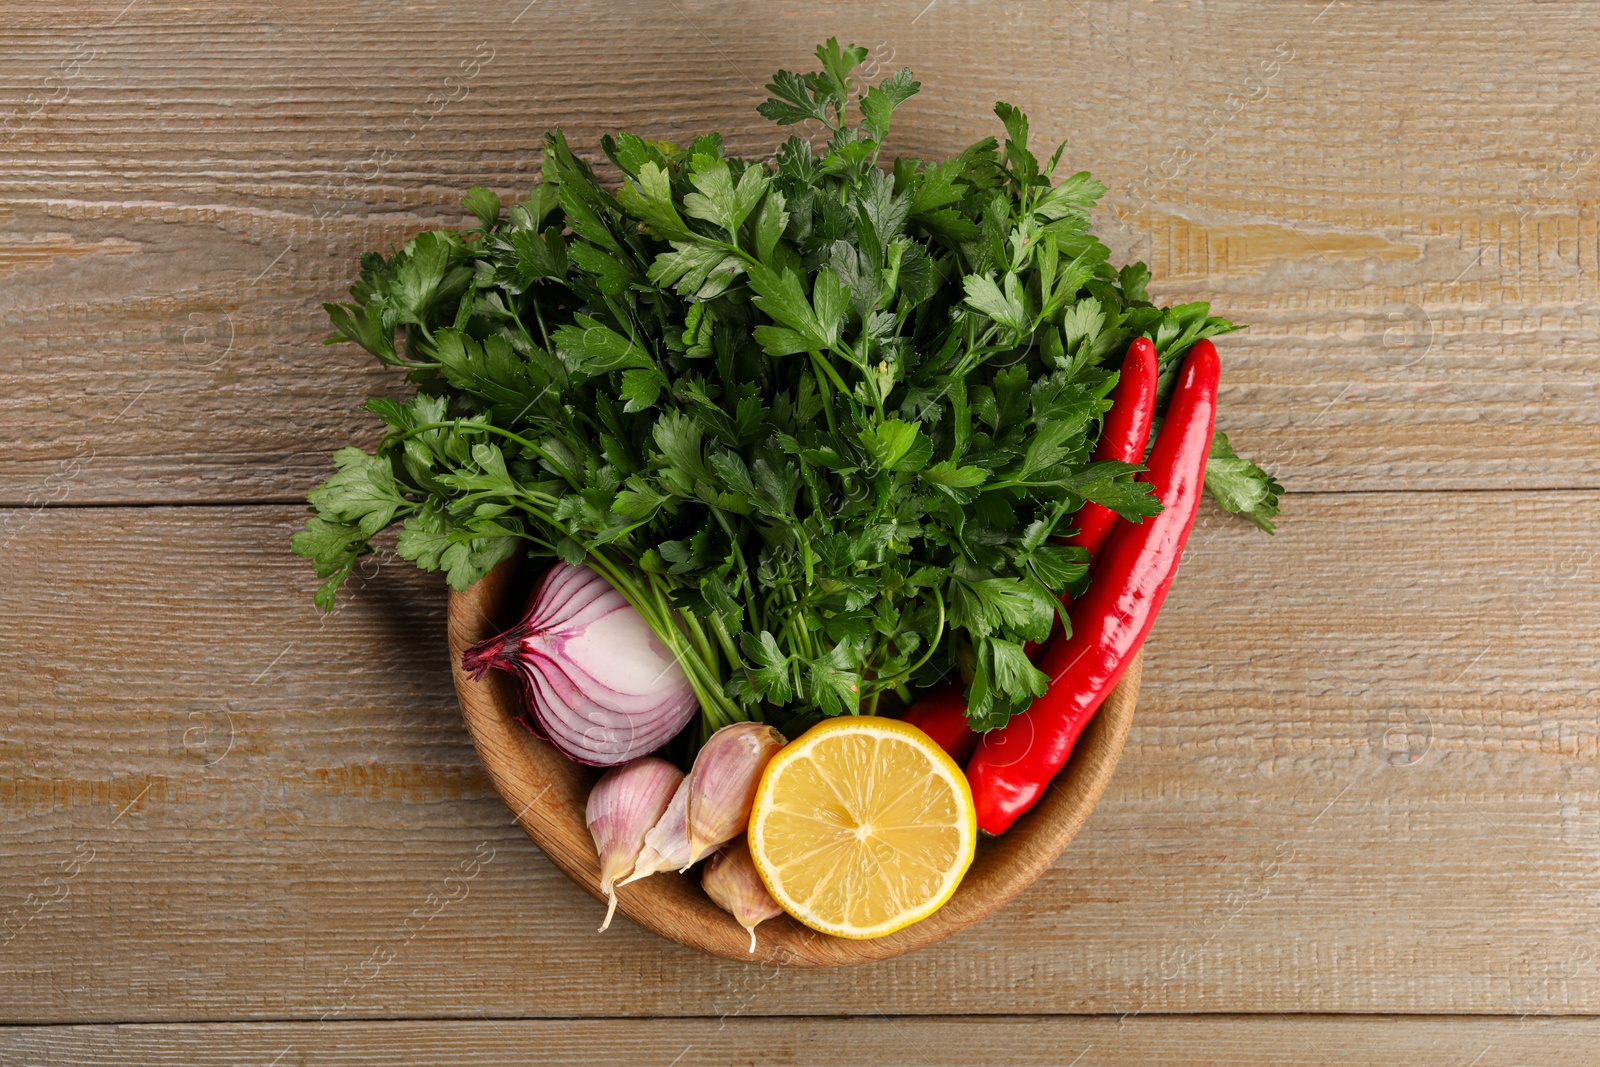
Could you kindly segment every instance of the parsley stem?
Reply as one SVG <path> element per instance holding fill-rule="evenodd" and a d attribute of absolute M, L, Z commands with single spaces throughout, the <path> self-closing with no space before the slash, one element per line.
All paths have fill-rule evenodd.
<path fill-rule="evenodd" d="M 926 651 L 921 659 L 915 664 L 887 679 L 880 679 L 881 684 L 886 688 L 901 688 L 907 680 L 930 660 L 943 638 L 946 624 L 945 606 L 939 586 L 935 584 L 932 588 L 939 611 L 939 622 L 934 638 L 928 642 Z"/>
<path fill-rule="evenodd" d="M 544 347 L 547 352 L 552 352 L 552 347 L 548 332 L 537 297 L 533 295 L 529 301 L 534 313 L 544 343 Z"/>
<path fill-rule="evenodd" d="M 804 535 L 804 531 L 800 530 L 798 538 L 802 551 L 805 570 L 806 581 L 808 588 L 815 583 L 814 572 L 814 559 L 810 544 L 810 539 Z"/>
<path fill-rule="evenodd" d="M 544 553 L 555 556 L 556 552 L 555 546 L 534 534 L 523 531 L 518 536 L 522 539 L 527 541 L 535 546 Z"/>
<path fill-rule="evenodd" d="M 810 355 L 814 363 L 840 393 L 847 396 L 851 393 L 848 387 L 826 356 L 817 351 L 812 351 Z"/>
<path fill-rule="evenodd" d="M 832 523 L 828 511 L 824 506 L 824 495 L 818 485 L 814 467 L 802 459 L 801 464 L 802 475 L 811 494 L 813 513 L 824 534 L 830 534 L 834 532 Z M 809 537 L 802 537 L 802 543 L 807 545 L 807 558 L 810 559 Z M 811 574 L 808 570 L 808 581 Z M 832 425 L 831 416 L 828 421 Z"/>
<path fill-rule="evenodd" d="M 810 352 L 810 357 L 817 376 L 818 394 L 821 399 L 825 417 L 830 433 L 837 433 L 832 402 L 832 389 L 823 373 L 825 367 L 828 374 L 837 380 L 838 376 L 832 372 L 832 368 L 826 362 L 817 352 Z M 840 389 L 844 388 L 841 380 Z"/>
<path fill-rule="evenodd" d="M 838 354 L 854 367 L 861 376 L 863 381 L 871 386 L 871 391 L 874 406 L 879 422 L 883 421 L 882 395 L 876 384 L 875 377 L 863 359 L 857 356 L 854 350 L 847 344 L 831 346 L 832 350 Z M 841 392 L 849 396 L 849 391 L 835 373 L 835 379 Z M 832 372 L 831 363 L 827 368 Z"/>
<path fill-rule="evenodd" d="M 626 567 L 614 563 L 604 552 L 597 549 L 588 553 L 587 562 L 613 585 L 644 618 L 653 631 L 673 653 L 695 692 L 702 711 L 702 730 L 708 733 L 746 717 L 723 693 L 717 656 L 694 614 L 674 608 L 668 590 L 658 576 L 650 574 L 643 588 Z"/>
<path fill-rule="evenodd" d="M 553 516 L 538 508 L 529 504 L 524 503 L 518 505 L 520 509 L 529 514 L 547 526 L 560 529 L 560 524 L 556 523 Z M 555 555 L 555 550 L 552 546 L 551 551 Z"/>
<path fill-rule="evenodd" d="M 759 627 L 756 617 L 755 599 L 752 593 L 751 571 L 742 550 L 739 537 L 722 508 L 712 506 L 710 510 L 727 535 L 739 570 L 739 582 L 730 593 L 735 596 L 739 595 L 741 586 L 744 591 L 748 618 L 752 625 L 752 629 L 758 631 Z M 730 640 L 725 645 L 730 663 L 738 662 L 739 658 Z"/>
<path fill-rule="evenodd" d="M 800 599 L 791 585 L 787 591 L 789 602 L 793 609 L 786 618 L 783 629 L 789 648 L 798 650 L 798 654 L 807 659 L 815 658 L 815 648 L 805 621 L 805 612 L 801 609 Z"/>

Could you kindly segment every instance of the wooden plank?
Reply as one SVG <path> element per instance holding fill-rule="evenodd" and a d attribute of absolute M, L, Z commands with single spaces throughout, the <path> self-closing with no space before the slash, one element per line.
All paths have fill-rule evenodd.
<path fill-rule="evenodd" d="M 1144 692 L 1126 751 L 1107 795 L 1058 865 L 1014 903 L 949 943 L 865 970 L 800 973 L 705 959 L 623 923 L 599 937 L 599 907 L 540 858 L 487 785 L 459 720 L 444 661 L 442 589 L 393 560 L 325 621 L 308 604 L 314 581 L 285 543 L 299 516 L 292 508 L 69 509 L 10 514 L 7 582 L 0 586 L 0 961 L 0 1006 L 14 1023 L 392 1016 L 1125 1012 L 1600 1013 L 1593 844 L 1600 820 L 1595 713 L 1600 693 L 1600 493 L 1299 496 L 1278 539 L 1207 516 L 1148 650 Z"/>
<path fill-rule="evenodd" d="M 1363 1016 L 1185 1017 L 992 1017 L 807 1019 L 754 1018 L 564 1021 L 515 1020 L 167 1025 L 22 1028 L 0 1031 L 0 1055 L 17 1064 L 71 1063 L 80 1067 L 231 1067 L 243 1063 L 354 1065 L 399 1061 L 415 1067 L 526 1067 L 530 1065 L 581 1064 L 598 1067 L 672 1063 L 675 1067 L 738 1063 L 794 1063 L 846 1067 L 867 1063 L 963 1067 L 976 1063 L 1002 1063 L 1023 1067 L 1170 1067 L 1314 1067 L 1355 1062 L 1370 1067 L 1591 1067 L 1600 1030 L 1596 1019 Z"/>
<path fill-rule="evenodd" d="M 872 47 L 872 70 L 912 65 L 925 86 L 894 134 L 901 153 L 943 155 L 997 129 L 988 105 L 1001 96 L 1028 108 L 1040 143 L 1071 135 L 1069 165 L 1091 168 L 1113 188 L 1100 224 L 1119 254 L 1148 258 L 1165 300 L 1207 299 L 1254 330 L 1229 344 L 1224 426 L 1296 489 L 1600 487 L 1600 418 L 1593 403 L 1597 248 L 1593 4 L 1521 6 L 1506 16 L 1476 4 L 1080 5 L 1059 10 L 1013 3 L 906 0 L 872 6 L 682 2 L 621 9 L 589 0 L 551 5 L 317 2 L 181 4 L 166 0 L 74 6 L 15 0 L 0 31 L 0 135 L 9 163 L 0 179 L 0 426 L 0 503 L 291 501 L 324 474 L 335 447 L 372 434 L 360 398 L 403 386 L 350 348 L 323 350 L 320 301 L 340 297 L 360 252 L 461 217 L 459 193 L 476 182 L 514 196 L 536 176 L 540 133 L 558 122 L 584 148 L 618 126 L 669 138 L 717 127 L 739 153 L 768 153 L 780 134 L 752 112 L 768 71 L 804 66 L 809 42 L 836 33 Z"/>

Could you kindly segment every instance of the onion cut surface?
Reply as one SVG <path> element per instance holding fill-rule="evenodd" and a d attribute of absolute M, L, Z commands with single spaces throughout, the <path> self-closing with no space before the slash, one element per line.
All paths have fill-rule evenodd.
<path fill-rule="evenodd" d="M 492 666 L 517 675 L 532 718 L 528 725 L 575 761 L 598 766 L 617 765 L 656 750 L 680 732 L 695 716 L 699 705 L 686 674 L 637 610 L 599 574 L 588 568 L 559 563 L 551 567 L 529 598 L 522 623 L 473 647 L 463 656 L 463 668 L 477 678 Z"/>

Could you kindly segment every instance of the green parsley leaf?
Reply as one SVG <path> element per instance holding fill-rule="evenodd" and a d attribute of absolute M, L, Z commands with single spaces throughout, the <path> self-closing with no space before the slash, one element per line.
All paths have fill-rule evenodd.
<path fill-rule="evenodd" d="M 592 318 L 580 317 L 577 324 L 558 328 L 553 335 L 560 354 L 565 361 L 570 372 L 577 376 L 591 377 L 626 368 L 651 369 L 653 365 L 647 352 L 605 325 Z"/>
<path fill-rule="evenodd" d="M 915 81 L 909 68 L 901 68 L 879 85 L 871 88 L 861 97 L 860 104 L 864 129 L 875 141 L 882 142 L 887 136 L 893 111 L 921 89 L 920 82 Z"/>
<path fill-rule="evenodd" d="M 482 186 L 475 186 L 468 191 L 463 202 L 468 211 L 476 216 L 485 230 L 492 229 L 499 220 L 501 208 L 501 202 L 498 194 Z"/>
<path fill-rule="evenodd" d="M 619 206 L 631 215 L 647 224 L 663 239 L 683 239 L 693 236 L 683 221 L 674 202 L 669 178 L 664 168 L 652 160 L 641 165 L 636 179 L 625 183 L 618 191 L 616 199 Z"/>
<path fill-rule="evenodd" d="M 408 505 L 396 486 L 391 466 L 387 460 L 368 455 L 358 448 L 344 448 L 335 454 L 334 463 L 339 472 L 308 494 L 309 502 L 325 520 L 353 525 L 364 538 L 369 538 L 390 524 L 396 513 Z"/>
<path fill-rule="evenodd" d="M 790 125 L 810 120 L 827 123 L 826 97 L 817 97 L 805 77 L 780 69 L 765 88 L 774 95 L 756 108 L 761 115 L 781 125 Z"/>
<path fill-rule="evenodd" d="M 856 714 L 859 708 L 861 677 L 857 669 L 850 642 L 842 641 L 825 654 L 812 660 L 807 668 L 806 683 L 807 693 L 824 715 Z"/>
<path fill-rule="evenodd" d="M 352 570 L 359 556 L 369 551 L 368 539 L 355 524 L 332 522 L 319 516 L 311 516 L 303 529 L 294 534 L 291 540 L 292 552 L 312 560 L 316 577 L 326 579 L 314 595 L 315 606 L 325 613 L 332 612 L 337 590 Z"/>
<path fill-rule="evenodd" d="M 791 657 L 784 652 L 773 635 L 763 630 L 758 636 L 747 632 L 740 635 L 740 646 L 746 657 L 746 671 L 756 693 L 769 702 L 776 705 L 786 704 L 792 699 L 794 691 L 790 671 Z"/>
<path fill-rule="evenodd" d="M 1033 573 L 1048 590 L 1057 595 L 1087 574 L 1090 560 L 1088 551 L 1078 547 L 1055 544 L 1042 544 L 1035 548 L 1028 557 L 1028 564 Z"/>
<path fill-rule="evenodd" d="M 897 419 L 890 419 L 860 434 L 858 439 L 880 468 L 898 472 L 913 473 L 922 469 L 932 455 L 932 443 L 921 433 L 918 423 L 907 423 Z"/>
<path fill-rule="evenodd" d="M 980 636 L 988 636 L 997 631 L 1009 632 L 1029 640 L 1042 641 L 1048 637 L 1055 609 L 1054 603 L 1028 582 L 1015 578 L 962 579 L 957 577 L 952 584 L 951 620 Z"/>
<path fill-rule="evenodd" d="M 1020 285 L 1016 276 L 1008 273 L 1005 277 L 1005 292 L 988 275 L 968 275 L 964 280 L 967 304 L 1018 334 L 1027 333 L 1029 326 L 1027 310 L 1023 302 Z"/>
<path fill-rule="evenodd" d="M 1267 533 L 1275 532 L 1283 486 L 1256 464 L 1236 455 L 1225 433 L 1218 431 L 1214 435 L 1205 475 L 1205 490 L 1225 511 L 1240 514 Z"/>

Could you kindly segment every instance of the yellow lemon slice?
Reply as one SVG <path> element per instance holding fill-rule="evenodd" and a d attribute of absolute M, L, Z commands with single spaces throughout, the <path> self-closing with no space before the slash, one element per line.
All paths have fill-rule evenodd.
<path fill-rule="evenodd" d="M 961 769 L 925 733 L 905 722 L 871 716 L 842 716 L 820 723 L 776 754 L 764 771 L 755 798 L 748 830 L 749 847 L 758 872 L 774 899 L 792 916 L 813 929 L 845 938 L 864 939 L 886 935 L 927 917 L 950 899 L 973 860 L 977 829 L 971 791 Z"/>

